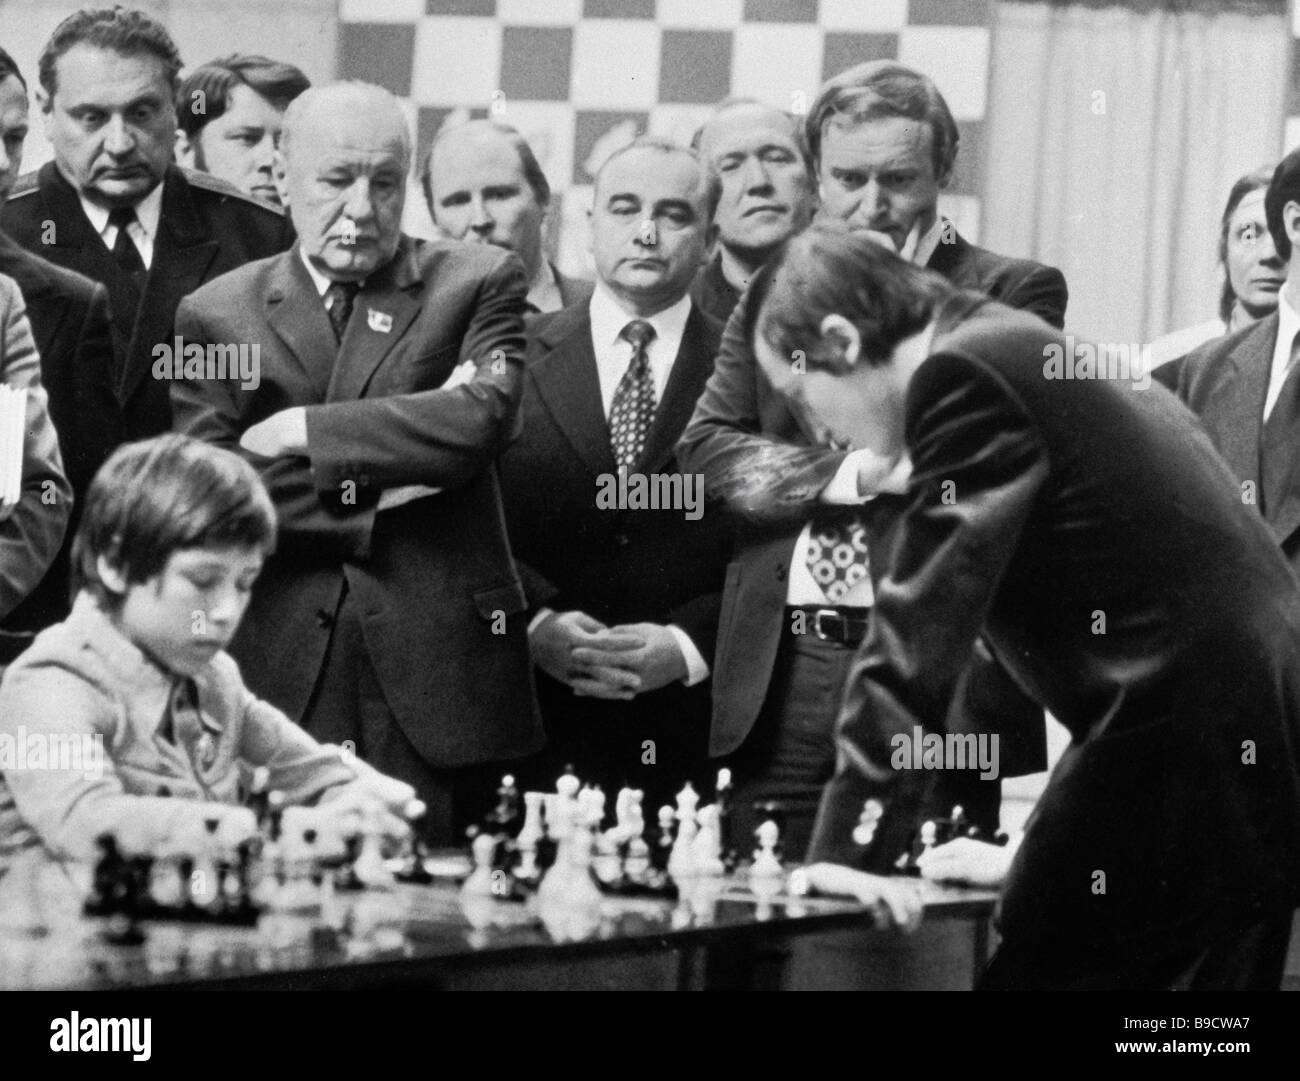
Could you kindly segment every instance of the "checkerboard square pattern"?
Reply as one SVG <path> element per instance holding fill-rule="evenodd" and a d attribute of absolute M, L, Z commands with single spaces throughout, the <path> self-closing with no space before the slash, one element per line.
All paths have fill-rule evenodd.
<path fill-rule="evenodd" d="M 898 59 L 898 35 L 885 33 L 826 33 L 822 66 L 822 76 L 824 80 L 855 65 L 868 61 Z"/>
<path fill-rule="evenodd" d="M 991 0 L 340 0 L 339 76 L 377 81 L 405 99 L 416 128 L 417 156 L 422 158 L 441 124 L 491 115 L 521 129 L 554 187 L 548 237 L 562 270 L 590 274 L 586 227 L 592 176 L 609 153 L 646 131 L 687 142 L 716 102 L 728 96 L 752 96 L 782 108 L 805 112 L 823 80 L 863 60 L 896 58 L 932 75 L 947 98 L 963 134 L 957 165 L 941 205 L 965 235 L 977 240 L 983 172 L 981 137 L 986 104 Z"/>
<path fill-rule="evenodd" d="M 663 30 L 658 102 L 715 103 L 728 95 L 731 84 L 731 34 L 719 31 Z"/>
<path fill-rule="evenodd" d="M 571 61 L 573 46 L 573 29 L 568 27 L 507 26 L 503 27 L 501 77 L 501 89 L 508 100 L 568 101 L 571 82 Z"/>

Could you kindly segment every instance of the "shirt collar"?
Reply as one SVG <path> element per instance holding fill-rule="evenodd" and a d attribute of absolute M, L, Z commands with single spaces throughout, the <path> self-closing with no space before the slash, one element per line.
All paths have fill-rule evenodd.
<path fill-rule="evenodd" d="M 164 185 L 161 181 L 133 208 L 140 227 L 151 242 L 157 236 L 161 215 L 161 205 Z M 96 232 L 102 237 L 108 226 L 110 210 L 91 202 L 79 193 L 78 197 L 84 212 Z"/>
<path fill-rule="evenodd" d="M 641 317 L 630 314 L 623 308 L 615 296 L 602 281 L 597 281 L 589 305 L 593 342 L 599 350 L 604 351 L 617 344 L 621 332 L 632 320 L 640 318 L 652 325 L 656 333 L 655 341 L 681 340 L 691 307 L 691 298 L 687 293 L 671 306 L 653 315 Z"/>

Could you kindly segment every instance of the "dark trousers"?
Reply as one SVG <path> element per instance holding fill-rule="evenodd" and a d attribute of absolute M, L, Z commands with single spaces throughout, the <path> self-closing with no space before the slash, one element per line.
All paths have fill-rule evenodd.
<path fill-rule="evenodd" d="M 1098 991 L 1217 990 L 1259 990 L 1276 991 L 1280 989 L 1291 931 L 1292 914 L 1288 911 L 1245 927 L 1221 932 L 1209 941 L 1197 941 L 1153 953 L 1134 949 L 1091 951 L 1086 963 L 1064 964 L 1043 950 L 1020 949 L 1004 941 L 989 962 L 977 990 L 1094 990 Z"/>
<path fill-rule="evenodd" d="M 300 723 L 319 742 L 349 745 L 356 755 L 381 772 L 411 784 L 427 807 L 427 814 L 415 827 L 428 844 L 441 847 L 464 845 L 466 827 L 477 822 L 492 805 L 504 764 L 449 768 L 433 767 L 418 753 L 389 707 L 371 661 L 362 630 L 360 606 L 350 592 L 341 601 L 320 673 Z M 430 714 L 427 724 L 454 723 L 454 719 Z"/>
<path fill-rule="evenodd" d="M 844 645 L 818 639 L 813 633 L 798 635 L 786 631 L 779 646 L 767 696 L 754 728 L 744 745 L 723 762 L 733 771 L 732 837 L 745 859 L 756 845 L 754 833 L 764 815 L 754 805 L 774 800 L 785 814 L 780 846 L 786 861 L 802 861 L 808 846 L 822 791 L 835 769 L 834 732 L 849 667 L 857 650 Z"/>

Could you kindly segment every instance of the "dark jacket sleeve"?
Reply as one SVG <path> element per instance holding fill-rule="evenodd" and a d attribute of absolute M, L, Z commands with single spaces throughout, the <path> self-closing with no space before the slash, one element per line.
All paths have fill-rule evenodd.
<path fill-rule="evenodd" d="M 463 486 L 495 462 L 514 437 L 522 391 L 526 282 L 522 266 L 514 256 L 503 255 L 480 285 L 474 315 L 460 347 L 460 362 L 473 361 L 477 373 L 461 386 L 306 407 L 309 452 L 318 490 L 333 495 L 348 479 L 379 489 L 413 484 L 450 488 Z"/>
<path fill-rule="evenodd" d="M 733 514 L 755 520 L 776 521 L 807 517 L 846 456 L 842 453 L 815 446 L 800 446 L 762 434 L 759 397 L 759 385 L 765 381 L 749 342 L 751 290 L 743 297 L 727 323 L 714 370 L 676 449 L 682 472 L 703 474 L 706 494 L 722 501 Z"/>
<path fill-rule="evenodd" d="M 303 549 L 327 558 L 358 559 L 367 557 L 377 501 L 375 492 L 358 491 L 355 500 L 345 501 L 341 486 L 324 497 L 318 490 L 309 459 L 303 456 L 267 458 L 244 451 L 239 442 L 243 428 L 238 401 L 241 390 L 237 380 L 198 380 L 174 379 L 170 388 L 174 430 L 237 453 L 252 464 L 267 487 L 277 511 L 280 549 L 285 550 Z M 213 336 L 190 297 L 180 304 L 176 318 L 176 331 L 185 341 L 204 344 L 222 338 Z"/>
<path fill-rule="evenodd" d="M 1028 270 L 1018 275 L 995 294 L 995 298 L 1006 305 L 1033 313 L 1058 329 L 1063 328 L 1068 298 L 1068 288 L 1062 272 L 1058 269 L 1035 263 L 1027 263 Z"/>
<path fill-rule="evenodd" d="M 972 358 L 946 355 L 930 357 L 917 372 L 909 394 L 907 440 L 914 466 L 907 509 L 900 523 L 889 567 L 877 591 L 871 630 L 850 670 L 837 730 L 837 769 L 823 796 L 808 860 L 858 864 L 864 855 L 851 838 L 866 798 L 880 798 L 887 810 L 866 861 L 874 870 L 886 871 L 906 844 L 929 790 L 931 774 L 892 768 L 893 736 L 911 737 L 915 725 L 940 732 L 999 583 L 1049 468 L 1046 450 L 1030 417 L 997 379 Z M 957 493 L 956 503 L 945 503 L 945 491 Z"/>

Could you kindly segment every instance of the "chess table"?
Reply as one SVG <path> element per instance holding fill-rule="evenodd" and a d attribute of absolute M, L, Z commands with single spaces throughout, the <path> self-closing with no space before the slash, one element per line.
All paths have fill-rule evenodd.
<path fill-rule="evenodd" d="M 752 891 L 743 876 L 697 881 L 677 900 L 604 898 L 598 908 L 546 910 L 533 898 L 526 902 L 463 898 L 455 880 L 338 895 L 334 923 L 347 929 L 330 930 L 317 915 L 264 914 L 257 927 L 150 921 L 143 924 L 147 939 L 140 945 L 114 945 L 103 938 L 103 921 L 78 916 L 62 919 L 43 935 L 0 929 L 0 989 L 248 988 L 289 989 L 395 987 L 472 988 L 634 987 L 696 989 L 717 985 L 715 957 L 729 958 L 732 987 L 738 972 L 752 972 L 746 961 L 802 936 L 872 925 L 866 908 L 854 901 L 788 896 L 779 885 Z M 966 970 L 976 974 L 987 955 L 995 892 L 942 886 L 917 880 L 925 901 L 925 924 L 943 922 L 964 943 Z M 880 931 L 881 938 L 902 932 Z"/>

